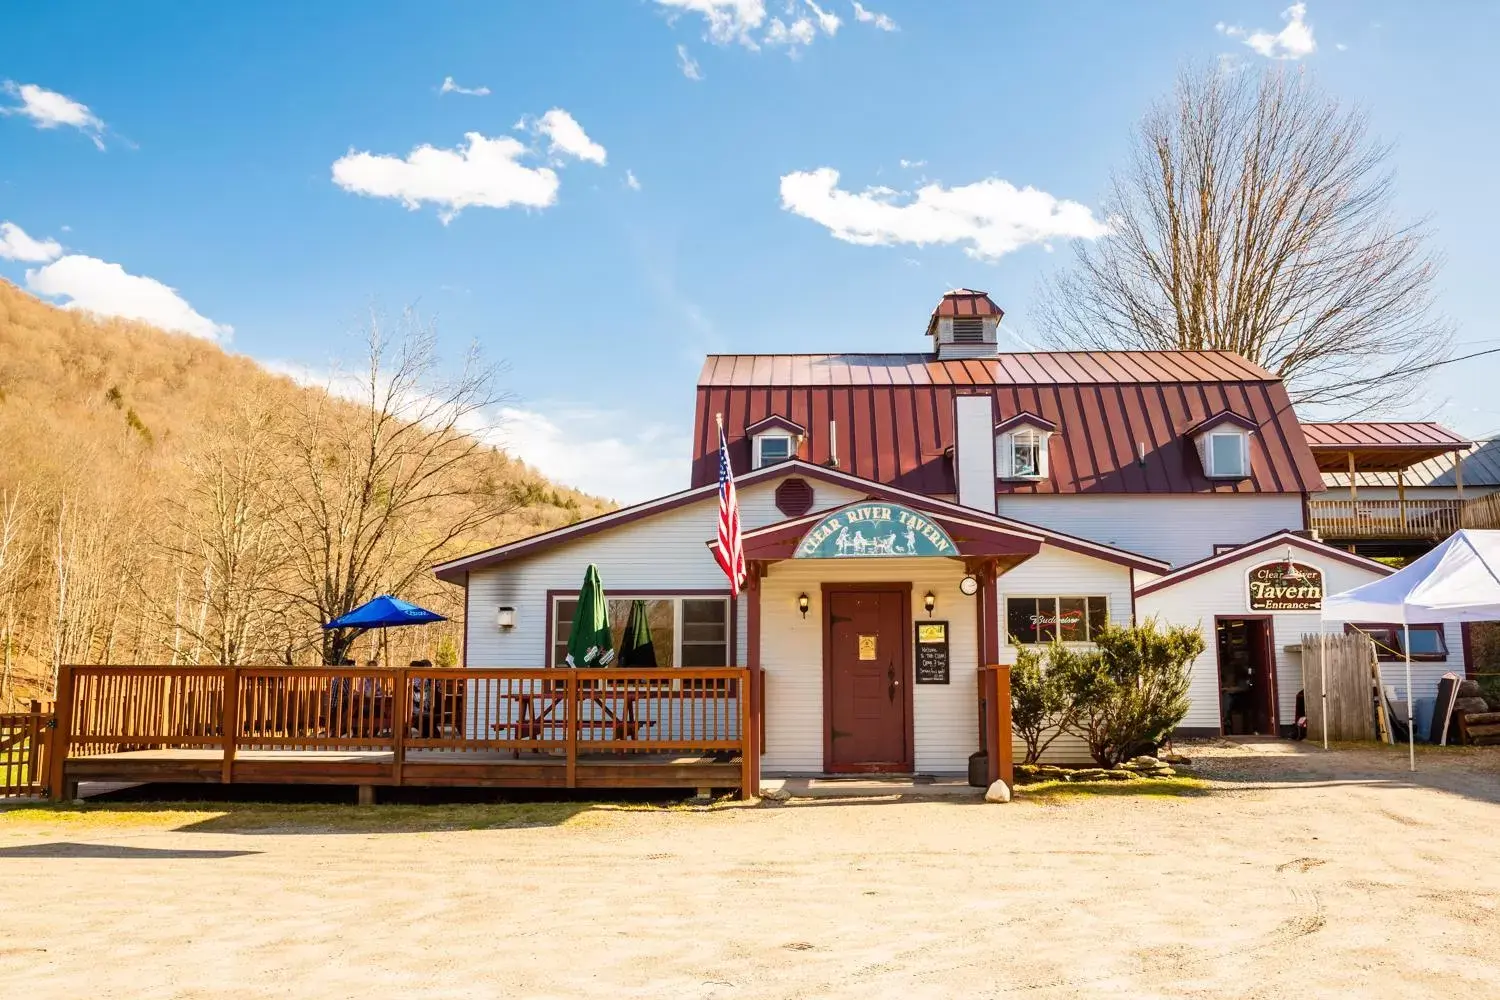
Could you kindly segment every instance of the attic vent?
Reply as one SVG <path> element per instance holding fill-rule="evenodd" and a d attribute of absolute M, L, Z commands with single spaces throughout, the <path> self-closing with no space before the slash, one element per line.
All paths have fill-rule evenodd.
<path fill-rule="evenodd" d="M 953 322 L 953 343 L 982 343 L 984 339 L 984 322 L 982 317 L 974 316 L 972 317 L 954 317 Z"/>
<path fill-rule="evenodd" d="M 775 502 L 778 509 L 789 518 L 799 517 L 811 510 L 814 500 L 814 494 L 811 487 L 806 481 L 799 478 L 792 478 L 782 482 L 775 492 Z"/>

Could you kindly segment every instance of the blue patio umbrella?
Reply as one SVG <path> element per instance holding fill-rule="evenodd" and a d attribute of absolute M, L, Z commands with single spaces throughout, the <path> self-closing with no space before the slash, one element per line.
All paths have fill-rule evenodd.
<path fill-rule="evenodd" d="M 322 626 L 324 630 L 352 628 L 362 631 L 378 628 L 382 630 L 391 627 L 424 624 L 448 620 L 443 616 L 387 594 L 379 596 Z"/>

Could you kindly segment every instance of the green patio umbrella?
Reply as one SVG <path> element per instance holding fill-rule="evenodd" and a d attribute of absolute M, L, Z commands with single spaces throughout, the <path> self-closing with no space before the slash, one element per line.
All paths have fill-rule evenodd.
<path fill-rule="evenodd" d="M 597 566 L 591 563 L 587 568 L 583 584 L 578 596 L 577 605 L 568 640 L 566 662 L 569 667 L 606 667 L 614 658 L 613 641 L 609 622 L 608 609 Z"/>
<path fill-rule="evenodd" d="M 645 600 L 637 599 L 632 602 L 630 614 L 621 643 L 619 659 L 621 667 L 658 667 L 649 625 Z"/>

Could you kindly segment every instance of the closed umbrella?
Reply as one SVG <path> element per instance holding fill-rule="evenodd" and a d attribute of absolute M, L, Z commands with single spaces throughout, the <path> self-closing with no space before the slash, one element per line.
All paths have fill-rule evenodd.
<path fill-rule="evenodd" d="M 637 599 L 632 602 L 630 614 L 621 643 L 619 659 L 621 667 L 658 667 L 649 625 L 645 600 Z"/>
<path fill-rule="evenodd" d="M 587 568 L 574 615 L 568 640 L 566 662 L 569 667 L 606 667 L 615 657 L 606 601 L 597 566 L 591 563 Z"/>

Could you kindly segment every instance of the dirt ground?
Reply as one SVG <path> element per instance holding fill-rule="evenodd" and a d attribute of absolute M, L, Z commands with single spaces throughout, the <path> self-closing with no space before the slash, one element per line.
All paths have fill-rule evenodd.
<path fill-rule="evenodd" d="M 601 808 L 575 804 L 285 809 L 238 806 L 0 810 L 0 993 L 28 1000 L 89 997 L 337 998 L 602 997 L 678 998 L 1097 996 L 1160 997 L 1496 997 L 1500 987 L 1500 751 L 1423 751 L 1417 776 L 1405 772 L 1405 755 L 1375 748 L 1288 752 L 1266 748 L 1192 747 L 1207 787 L 1176 796 L 1063 791 L 999 806 L 960 801 L 828 802 L 684 809 Z"/>

